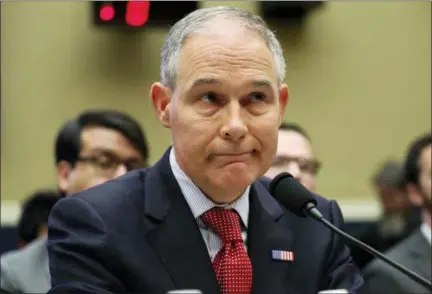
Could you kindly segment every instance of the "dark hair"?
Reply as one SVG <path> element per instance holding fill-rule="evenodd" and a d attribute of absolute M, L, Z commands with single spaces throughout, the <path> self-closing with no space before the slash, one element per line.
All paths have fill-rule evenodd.
<path fill-rule="evenodd" d="M 134 145 L 143 157 L 144 161 L 148 161 L 149 153 L 146 137 L 138 122 L 126 114 L 118 111 L 110 110 L 90 110 L 82 113 L 76 118 L 65 123 L 58 134 L 55 144 L 55 156 L 56 164 L 63 160 L 73 165 L 75 164 L 78 159 L 81 148 L 81 133 L 85 127 L 97 126 L 115 130 L 119 132 Z"/>
<path fill-rule="evenodd" d="M 420 174 L 419 159 L 423 150 L 427 147 L 432 144 L 432 137 L 431 133 L 429 133 L 417 138 L 410 146 L 408 150 L 405 162 L 404 169 L 404 185 L 411 183 L 417 185 L 418 185 L 419 177 Z"/>
<path fill-rule="evenodd" d="M 399 189 L 403 189 L 403 165 L 399 162 L 391 160 L 387 160 L 389 161 L 385 161 L 374 175 L 372 179 L 373 182 L 376 186 L 394 188 Z"/>
<path fill-rule="evenodd" d="M 50 212 L 52 208 L 60 198 L 58 193 L 56 191 L 48 190 L 41 190 L 32 194 L 23 202 L 22 207 L 22 213 L 18 223 L 18 233 L 21 240 L 28 243 L 36 239 L 40 230 L 41 226 L 48 224 L 48 219 Z"/>
<path fill-rule="evenodd" d="M 282 122 L 281 126 L 278 128 L 281 130 L 288 131 L 292 131 L 297 133 L 303 136 L 310 142 L 311 142 L 311 140 L 308 134 L 303 127 L 302 128 L 299 124 L 286 122 Z"/>

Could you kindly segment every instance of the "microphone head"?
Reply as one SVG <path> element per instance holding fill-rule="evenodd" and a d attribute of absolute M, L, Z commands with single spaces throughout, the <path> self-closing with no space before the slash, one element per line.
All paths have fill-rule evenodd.
<path fill-rule="evenodd" d="M 281 173 L 272 180 L 269 187 L 269 191 L 281 205 L 293 213 L 301 217 L 308 217 L 307 210 L 307 204 L 318 205 L 316 200 L 312 193 L 299 182 L 289 173 Z"/>

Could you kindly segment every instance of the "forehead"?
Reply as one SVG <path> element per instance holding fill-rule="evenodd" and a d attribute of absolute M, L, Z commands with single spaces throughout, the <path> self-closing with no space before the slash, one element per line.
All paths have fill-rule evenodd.
<path fill-rule="evenodd" d="M 277 156 L 303 157 L 309 159 L 313 157 L 313 154 L 310 142 L 302 135 L 296 132 L 292 131 L 283 130 L 279 130 L 277 152 Z"/>
<path fill-rule="evenodd" d="M 263 38 L 257 33 L 245 28 L 237 22 L 224 19 L 216 21 L 210 25 L 190 35 L 186 40 L 181 50 L 179 64 L 179 81 L 190 86 L 197 80 L 202 79 L 216 79 L 224 81 L 235 81 L 238 86 L 241 81 L 250 82 L 251 79 L 263 80 L 267 80 L 272 83 L 277 83 L 277 75 L 274 60 L 270 50 Z"/>
<path fill-rule="evenodd" d="M 81 134 L 82 151 L 86 151 L 89 152 L 98 150 L 102 150 L 111 152 L 120 156 L 140 156 L 139 151 L 134 147 L 130 141 L 119 132 L 115 130 L 97 126 L 93 127 L 88 127 L 83 130 Z"/>

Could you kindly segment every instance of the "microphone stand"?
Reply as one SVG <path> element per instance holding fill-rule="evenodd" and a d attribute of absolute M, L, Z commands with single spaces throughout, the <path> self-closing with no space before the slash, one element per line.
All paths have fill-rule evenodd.
<path fill-rule="evenodd" d="M 398 263 L 390 259 L 380 252 L 368 245 L 356 239 L 343 231 L 324 218 L 320 212 L 316 208 L 314 204 L 308 203 L 304 212 L 311 217 L 316 220 L 322 223 L 331 230 L 335 232 L 339 235 L 347 239 L 356 245 L 369 253 L 374 256 L 377 256 L 381 259 L 386 263 L 395 268 L 417 282 L 432 291 L 432 283 L 426 279 L 415 273 L 409 270 Z"/>

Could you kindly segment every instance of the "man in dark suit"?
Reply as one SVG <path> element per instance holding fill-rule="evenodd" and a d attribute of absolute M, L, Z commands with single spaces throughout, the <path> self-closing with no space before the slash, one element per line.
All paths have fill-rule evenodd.
<path fill-rule="evenodd" d="M 404 169 L 406 189 L 413 204 L 422 207 L 422 218 L 423 222 L 421 226 L 403 241 L 390 249 L 386 254 L 390 258 L 401 264 L 410 270 L 430 281 L 432 277 L 431 270 L 431 200 L 431 171 L 432 137 L 430 133 L 415 140 L 410 147 L 408 152 Z M 411 293 L 422 294 L 430 293 L 432 292 L 380 260 L 375 260 L 365 268 L 365 286 L 361 292 L 365 294 L 384 294 L 388 293 L 399 294 Z"/>
<path fill-rule="evenodd" d="M 363 231 L 357 238 L 381 252 L 385 252 L 417 230 L 421 223 L 421 212 L 419 208 L 413 206 L 404 188 L 403 171 L 403 164 L 395 161 L 386 161 L 375 174 L 372 182 L 381 203 L 382 210 L 382 214 L 377 221 L 365 227 Z M 352 245 L 351 250 L 352 257 L 357 264 L 362 270 L 374 257 L 359 247 Z"/>
<path fill-rule="evenodd" d="M 171 28 L 163 48 L 161 70 L 162 82 L 153 84 L 150 95 L 159 120 L 172 131 L 173 145 L 154 167 L 131 172 L 119 178 L 62 200 L 53 209 L 49 224 L 49 250 L 52 281 L 52 293 L 163 293 L 176 289 L 200 289 L 204 294 L 227 293 L 269 293 L 316 294 L 319 290 L 344 288 L 355 294 L 362 284 L 362 279 L 350 256 L 349 251 L 338 237 L 312 220 L 300 218 L 284 211 L 267 190 L 268 181 L 258 180 L 270 166 L 276 150 L 278 130 L 288 99 L 288 88 L 284 83 L 285 63 L 279 43 L 273 34 L 259 17 L 233 7 L 216 7 L 198 10 L 188 15 Z M 317 196 L 318 206 L 326 217 L 339 227 L 344 223 L 337 203 Z"/>

